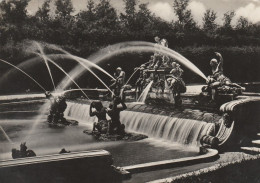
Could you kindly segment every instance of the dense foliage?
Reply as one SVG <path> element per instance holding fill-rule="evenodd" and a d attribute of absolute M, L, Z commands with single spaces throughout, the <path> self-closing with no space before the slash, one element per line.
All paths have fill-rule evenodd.
<path fill-rule="evenodd" d="M 68 45 L 84 49 L 84 54 L 87 54 L 101 47 L 118 42 L 129 40 L 140 40 L 153 41 L 153 37 L 158 35 L 168 39 L 171 47 L 182 47 L 194 45 L 199 46 L 203 45 L 220 46 L 254 45 L 255 46 L 260 44 L 260 26 L 249 22 L 246 18 L 240 17 L 235 26 L 230 25 L 235 14 L 233 11 L 223 14 L 223 25 L 218 25 L 215 21 L 217 17 L 215 12 L 209 9 L 205 13 L 202 26 L 197 25 L 192 16 L 191 12 L 188 8 L 189 0 L 174 0 L 172 5 L 178 20 L 171 22 L 167 22 L 156 16 L 147 8 L 147 4 L 137 4 L 137 0 L 124 0 L 125 4 L 125 12 L 120 14 L 113 8 L 108 0 L 100 0 L 96 2 L 89 0 L 85 9 L 75 14 L 71 0 L 46 0 L 38 10 L 35 15 L 29 15 L 26 8 L 30 0 L 16 1 L 18 0 L 3 0 L 0 4 L 1 15 L 0 20 L 0 40 L 1 46 L 10 42 L 18 42 L 24 39 L 30 39 L 63 45 Z M 51 10 L 51 3 L 55 7 L 55 11 Z"/>

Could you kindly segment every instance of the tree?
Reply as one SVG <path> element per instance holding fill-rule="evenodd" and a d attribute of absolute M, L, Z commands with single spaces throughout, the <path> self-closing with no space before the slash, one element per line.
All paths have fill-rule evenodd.
<path fill-rule="evenodd" d="M 95 11 L 94 13 L 95 5 L 95 4 L 93 0 L 88 0 L 87 7 L 87 17 L 89 20 L 93 20 L 94 19 L 94 15 Z"/>
<path fill-rule="evenodd" d="M 241 30 L 247 30 L 252 24 L 248 19 L 242 16 L 240 16 L 238 20 L 236 25 L 236 29 Z"/>
<path fill-rule="evenodd" d="M 220 27 L 220 30 L 219 28 L 221 34 L 226 35 L 232 36 L 234 32 L 233 33 L 233 28 L 231 24 L 232 21 L 235 15 L 235 12 L 233 11 L 229 11 L 225 13 L 223 19 L 224 22 L 223 23 L 222 27 Z"/>
<path fill-rule="evenodd" d="M 42 21 L 47 21 L 50 17 L 49 18 L 50 8 L 50 1 L 52 0 L 45 0 L 41 8 L 39 8 L 35 15 L 35 16 L 41 20 Z"/>
<path fill-rule="evenodd" d="M 128 30 L 129 31 L 134 31 L 132 30 L 136 28 L 135 24 L 136 22 L 136 0 L 124 0 L 125 4 L 125 14 L 121 14 L 120 18 L 124 25 L 122 26 L 125 26 Z"/>
<path fill-rule="evenodd" d="M 97 5 L 94 10 L 95 13 L 94 30 L 91 30 L 93 34 L 94 32 L 97 40 L 101 42 L 101 44 L 105 43 L 108 44 L 110 40 L 111 41 L 114 42 L 115 40 L 113 39 L 117 36 L 117 32 L 119 28 L 118 23 L 118 17 L 116 11 L 111 5 L 109 0 L 100 0 L 100 1 Z"/>
<path fill-rule="evenodd" d="M 147 3 L 145 4 L 140 4 L 139 6 L 139 10 L 136 14 L 136 20 L 135 25 L 136 31 L 140 32 L 137 34 L 140 35 L 145 36 L 151 34 L 152 30 L 153 30 L 152 26 L 153 20 L 153 16 L 151 15 L 151 11 L 147 8 L 148 4 Z"/>
<path fill-rule="evenodd" d="M 2 20 L 9 23 L 18 24 L 22 24 L 25 20 L 27 17 L 27 11 L 26 6 L 27 8 L 28 2 L 31 0 L 23 0 L 19 1 L 15 0 L 2 0 L 4 1 L 0 2 L 0 8 L 2 16 Z"/>
<path fill-rule="evenodd" d="M 126 15 L 127 17 L 134 18 L 135 14 L 135 7 L 137 3 L 136 4 L 136 0 L 124 0 L 125 4 L 125 9 Z"/>
<path fill-rule="evenodd" d="M 75 12 L 74 11 L 74 10 L 71 0 L 56 0 L 55 4 L 56 8 L 55 13 L 60 17 L 64 19 L 66 19 L 66 18 L 71 16 L 71 13 Z"/>
<path fill-rule="evenodd" d="M 177 15 L 178 19 L 177 25 L 178 25 L 181 30 L 181 31 L 186 30 L 193 30 L 196 26 L 196 24 L 191 13 L 191 10 L 187 9 L 188 8 L 189 0 L 174 0 L 173 5 L 174 10 L 176 15 Z"/>
<path fill-rule="evenodd" d="M 223 22 L 223 27 L 228 29 L 231 28 L 232 30 L 232 26 L 231 23 L 235 15 L 235 12 L 233 11 L 228 11 L 230 12 L 226 12 L 224 15 L 223 19 L 224 23 Z"/>
<path fill-rule="evenodd" d="M 146 20 L 150 20 L 148 19 L 151 18 L 151 12 L 148 8 L 147 5 L 148 7 L 148 3 L 144 3 L 146 4 L 140 4 L 139 6 L 139 10 L 137 14 L 138 14 L 138 15 L 140 19 L 142 15 Z"/>
<path fill-rule="evenodd" d="M 96 20 L 95 9 L 95 4 L 93 0 L 88 0 L 86 8 L 88 9 L 79 12 L 76 16 L 76 21 L 75 32 L 74 30 L 75 35 L 74 39 L 77 44 L 80 45 L 84 44 L 87 42 L 91 44 L 93 44 L 92 39 L 93 41 L 94 34 L 95 34 L 93 30 L 96 30 L 96 26 L 95 24 Z"/>
<path fill-rule="evenodd" d="M 25 32 L 25 28 L 28 20 L 27 11 L 26 7 L 27 7 L 29 0 L 18 1 L 16 0 L 2 0 L 4 1 L 0 1 L 0 12 L 2 19 L 0 23 L 1 24 L 0 29 L 1 34 L 0 35 L 0 41 L 1 43 L 12 42 L 12 41 L 16 42 L 26 38 L 27 34 Z"/>
<path fill-rule="evenodd" d="M 103 27 L 104 28 L 110 28 L 114 29 L 116 25 L 117 21 L 117 14 L 115 9 L 111 6 L 110 1 L 106 0 L 100 0 L 100 3 L 96 6 L 95 11 L 96 18 L 98 21 L 98 25 Z"/>
<path fill-rule="evenodd" d="M 203 30 L 208 33 L 212 33 L 215 32 L 215 31 L 217 27 L 217 25 L 215 21 L 217 17 L 216 14 L 217 13 L 212 10 L 208 9 L 204 14 L 203 21 Z"/>
<path fill-rule="evenodd" d="M 87 10 L 80 11 L 76 16 L 77 16 L 77 20 L 79 24 L 79 25 L 83 23 L 83 24 L 87 23 L 87 24 L 92 22 L 93 20 L 94 22 L 95 16 L 95 4 L 93 0 L 88 0 L 87 6 Z"/>

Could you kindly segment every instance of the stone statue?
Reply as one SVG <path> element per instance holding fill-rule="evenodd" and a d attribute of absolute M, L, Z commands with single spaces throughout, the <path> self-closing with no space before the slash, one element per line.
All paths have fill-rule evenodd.
<path fill-rule="evenodd" d="M 186 87 L 184 82 L 182 78 L 183 72 L 183 71 L 180 67 L 180 65 L 175 62 L 172 63 L 172 68 L 173 68 L 170 72 L 170 76 L 167 80 L 169 87 L 172 91 L 176 106 L 180 106 L 182 102 L 180 96 L 181 93 L 185 93 L 186 91 Z"/>
<path fill-rule="evenodd" d="M 102 133 L 108 133 L 108 121 L 106 117 L 107 112 L 107 108 L 102 106 L 104 105 L 100 102 L 102 101 L 96 101 L 98 102 L 93 102 L 90 104 L 89 113 L 91 117 L 94 116 L 96 116 L 98 120 L 98 122 L 94 122 L 93 127 L 93 131 L 91 132 L 96 132 L 96 131 L 101 134 Z M 95 109 L 94 111 L 92 110 Z"/>
<path fill-rule="evenodd" d="M 208 86 L 203 88 L 203 91 L 208 91 L 211 95 L 212 102 L 213 101 L 215 101 L 217 94 L 220 93 L 228 94 L 230 93 L 235 94 L 239 94 L 246 89 L 244 88 L 239 85 L 235 83 L 232 83 L 230 79 L 224 75 L 223 68 L 223 58 L 221 54 L 217 52 L 215 52 L 217 59 L 215 58 L 211 59 L 210 64 L 210 65 L 212 69 L 212 75 L 208 76 L 208 80 L 207 82 Z"/>
<path fill-rule="evenodd" d="M 64 112 L 66 109 L 67 108 L 66 99 L 63 95 L 57 96 L 59 97 L 54 97 L 50 92 L 46 92 L 45 94 L 47 99 L 51 100 L 50 101 L 50 107 L 49 111 L 48 120 L 49 123 L 58 124 L 58 123 L 65 124 L 67 123 L 66 119 L 64 117 Z"/>
<path fill-rule="evenodd" d="M 18 150 L 14 148 L 12 150 L 12 158 L 14 159 L 19 158 L 32 157 L 36 156 L 35 152 L 32 150 L 27 150 L 26 142 L 22 143 L 20 145 L 20 150 Z"/>
<path fill-rule="evenodd" d="M 114 134 L 113 133 L 120 135 L 124 135 L 125 131 L 124 132 L 125 127 L 124 124 L 121 124 L 120 119 L 120 112 L 126 110 L 124 109 L 128 109 L 127 108 L 126 104 L 120 99 L 121 98 L 115 97 L 113 101 L 110 103 L 108 111 L 108 115 L 110 116 L 111 120 L 111 122 L 109 128 L 110 134 Z M 117 105 L 121 104 L 122 106 L 120 107 Z"/>

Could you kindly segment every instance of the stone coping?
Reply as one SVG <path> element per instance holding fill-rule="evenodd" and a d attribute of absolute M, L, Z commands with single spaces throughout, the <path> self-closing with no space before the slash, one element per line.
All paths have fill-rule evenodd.
<path fill-rule="evenodd" d="M 124 170 L 129 172 L 133 174 L 143 172 L 150 171 L 158 169 L 162 169 L 176 167 L 185 166 L 197 163 L 206 162 L 210 161 L 218 156 L 218 151 L 214 149 L 207 149 L 208 152 L 206 154 L 200 155 L 193 157 L 189 157 L 176 159 L 159 161 L 146 163 L 128 166 L 120 167 Z"/>
<path fill-rule="evenodd" d="M 57 154 L 49 155 L 39 156 L 24 158 L 13 159 L 5 160 L 0 161 L 0 169 L 2 168 L 16 166 L 20 166 L 34 164 L 48 162 L 60 161 L 74 159 L 90 158 L 97 157 L 106 157 L 111 158 L 111 154 L 108 151 L 104 150 L 94 150 L 90 151 L 84 151 L 67 153 L 61 154 Z"/>

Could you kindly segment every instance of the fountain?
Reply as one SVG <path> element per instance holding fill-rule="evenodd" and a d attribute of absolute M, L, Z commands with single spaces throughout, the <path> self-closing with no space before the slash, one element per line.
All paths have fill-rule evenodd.
<path fill-rule="evenodd" d="M 6 113 L 0 116 L 0 130 L 9 143 L 1 142 L 0 153 L 0 176 L 9 170 L 19 171 L 16 162 L 29 172 L 31 171 L 30 167 L 35 167 L 37 173 L 41 171 L 40 165 L 44 165 L 45 169 L 64 177 L 69 177 L 63 172 L 77 173 L 82 179 L 82 168 L 94 179 L 99 178 L 91 170 L 102 170 L 106 178 L 112 175 L 118 177 L 118 172 L 123 176 L 127 176 L 131 173 L 147 171 L 208 161 L 217 156 L 217 149 L 223 151 L 234 146 L 239 146 L 243 137 L 258 133 L 251 127 L 256 125 L 260 116 L 256 113 L 260 106 L 260 99 L 256 96 L 252 97 L 242 93 L 234 95 L 230 94 L 222 94 L 218 103 L 213 105 L 208 104 L 210 97 L 207 92 L 200 90 L 204 85 L 196 86 L 200 91 L 194 93 L 193 86 L 186 85 L 179 91 L 174 90 L 181 86 L 181 75 L 174 76 L 177 81 L 168 80 L 174 68 L 141 66 L 135 69 L 125 84 L 128 85 L 136 72 L 146 72 L 152 79 L 148 80 L 140 95 L 132 88 L 122 90 L 122 95 L 128 108 L 120 113 L 120 120 L 125 127 L 126 133 L 137 134 L 134 138 L 108 139 L 110 138 L 97 139 L 89 133 L 82 133 L 86 130 L 91 131 L 93 125 L 97 118 L 89 115 L 90 105 L 93 101 L 100 100 L 104 107 L 108 108 L 112 99 L 104 95 L 108 92 L 113 93 L 107 85 L 91 68 L 96 68 L 110 78 L 115 79 L 109 73 L 97 65 L 108 58 L 127 52 L 142 52 L 149 53 L 159 52 L 163 58 L 168 57 L 173 59 L 208 81 L 207 77 L 193 64 L 181 55 L 167 47 L 157 46 L 148 42 L 128 42 L 120 43 L 107 47 L 85 59 L 75 56 L 64 50 L 54 45 L 44 45 L 61 53 L 46 54 L 42 44 L 35 42 L 33 44 L 39 50 L 31 52 L 38 56 L 28 60 L 16 66 L 4 60 L 0 61 L 13 67 L 32 79 L 45 93 L 45 88 L 31 76 L 26 73 L 24 68 L 42 58 L 46 66 L 51 79 L 54 90 L 52 93 L 54 98 L 63 95 L 66 99 L 66 105 L 60 113 L 64 114 L 64 119 L 77 121 L 78 125 L 59 128 L 50 128 L 46 122 L 48 117 L 48 101 L 43 94 L 16 96 L 10 96 L 6 98 L 0 97 L 0 109 Z M 37 156 L 32 158 L 19 158 L 14 161 L 9 160 L 11 155 L 9 150 L 24 141 L 34 150 Z M 76 81 L 85 72 L 89 72 L 103 85 L 103 89 L 81 87 Z M 64 58 L 74 61 L 79 64 L 69 72 L 56 63 L 59 58 Z M 54 82 L 55 73 L 50 70 L 49 64 L 53 64 L 70 79 L 65 78 L 56 86 Z M 155 87 L 154 75 L 159 75 L 163 86 L 160 90 Z M 114 159 L 114 165 L 122 167 L 116 170 L 112 164 L 111 154 Z M 68 89 L 71 83 L 75 84 L 77 88 Z M 65 153 L 59 154 L 60 149 L 68 149 Z M 54 118 L 57 114 L 52 112 L 49 118 Z M 242 129 L 247 127 L 247 132 L 243 134 Z M 181 102 L 177 106 L 175 103 L 181 98 Z M 245 122 L 250 121 L 250 128 Z M 71 169 L 71 162 L 76 169 Z M 55 171 L 53 167 L 59 167 Z M 148 138 L 144 139 L 137 135 Z M 106 149 L 99 151 L 95 149 Z M 203 146 L 203 150 L 199 149 Z"/>
<path fill-rule="evenodd" d="M 41 46 L 40 47 L 39 43 L 35 42 L 35 43 L 39 50 L 41 54 L 40 54 L 42 57 L 45 63 L 49 73 L 52 83 L 53 85 L 55 91 L 56 89 L 55 84 L 53 78 L 50 68 L 48 62 L 48 58 L 46 58 L 46 57 Z"/>

